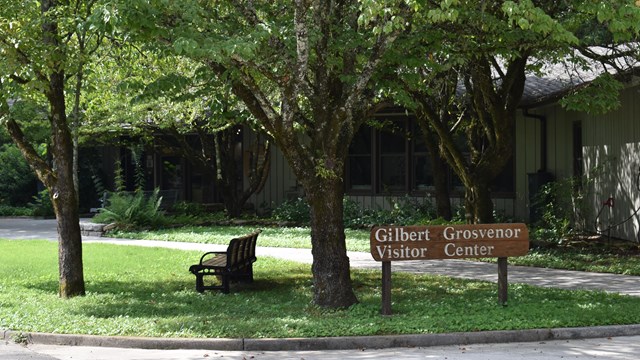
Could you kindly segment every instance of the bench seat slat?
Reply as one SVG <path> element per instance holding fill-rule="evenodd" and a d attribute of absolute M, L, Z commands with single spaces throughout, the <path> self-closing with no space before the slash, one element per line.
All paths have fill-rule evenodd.
<path fill-rule="evenodd" d="M 207 260 L 202 263 L 202 265 L 206 266 L 217 267 L 226 267 L 227 261 L 227 260 L 226 256 L 221 256 L 219 255 Z"/>

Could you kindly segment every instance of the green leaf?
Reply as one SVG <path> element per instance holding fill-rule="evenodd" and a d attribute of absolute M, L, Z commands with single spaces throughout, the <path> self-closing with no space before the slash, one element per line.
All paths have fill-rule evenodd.
<path fill-rule="evenodd" d="M 597 78 L 588 85 L 577 90 L 571 93 L 560 101 L 561 106 L 568 110 L 580 111 L 595 115 L 602 115 L 617 109 L 621 104 L 619 93 L 624 85 L 614 78 L 611 74 L 605 73 Z"/>
<path fill-rule="evenodd" d="M 531 26 L 528 20 L 524 18 L 520 18 L 519 20 L 518 18 L 518 26 L 524 30 L 530 29 L 531 27 Z"/>

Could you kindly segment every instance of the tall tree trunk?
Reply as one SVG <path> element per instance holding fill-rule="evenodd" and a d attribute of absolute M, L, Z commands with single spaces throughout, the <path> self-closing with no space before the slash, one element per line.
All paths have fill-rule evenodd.
<path fill-rule="evenodd" d="M 73 143 L 66 116 L 64 92 L 64 76 L 62 72 L 51 74 L 50 90 L 48 96 L 50 104 L 50 119 L 52 130 L 52 145 L 51 149 L 54 163 L 53 170 L 56 181 L 49 189 L 58 225 L 59 253 L 59 271 L 60 283 L 59 292 L 61 297 L 66 298 L 85 294 L 82 258 L 82 242 L 79 222 L 78 199 L 74 184 L 73 157 Z"/>
<path fill-rule="evenodd" d="M 314 303 L 320 306 L 335 308 L 346 307 L 358 302 L 351 284 L 349 259 L 346 253 L 346 247 L 343 217 L 343 182 L 338 179 L 319 179 L 314 186 L 307 186 L 305 190 L 311 210 L 311 234 L 313 261 L 312 270 L 314 282 Z"/>
<path fill-rule="evenodd" d="M 72 137 L 67 120 L 65 102 L 65 75 L 62 64 L 58 64 L 50 74 L 48 87 L 45 91 L 50 107 L 49 120 L 51 125 L 52 139 L 51 151 L 53 156 L 53 181 L 45 182 L 49 190 L 58 224 L 59 248 L 59 296 L 66 298 L 85 294 L 82 257 L 82 242 L 79 224 L 78 200 L 74 185 L 73 164 L 73 150 Z M 42 26 L 43 32 L 43 43 L 54 46 L 55 61 L 63 62 L 65 57 L 64 46 L 59 42 L 58 27 L 56 21 L 45 21 Z M 46 18 L 51 18 L 50 12 L 54 12 L 57 5 L 54 1 L 42 0 L 41 9 Z"/>

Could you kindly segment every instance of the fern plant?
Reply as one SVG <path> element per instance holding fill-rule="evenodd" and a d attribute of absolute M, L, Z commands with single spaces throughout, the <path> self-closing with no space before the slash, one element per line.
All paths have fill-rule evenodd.
<path fill-rule="evenodd" d="M 143 191 L 136 191 L 135 193 L 121 192 L 117 192 L 110 195 L 105 206 L 99 210 L 99 213 L 94 217 L 94 221 L 101 223 L 113 223 L 117 228 L 126 229 L 152 227 L 162 226 L 166 221 L 164 213 L 161 209 L 162 198 L 159 194 L 159 189 L 157 188 L 147 197 Z"/>

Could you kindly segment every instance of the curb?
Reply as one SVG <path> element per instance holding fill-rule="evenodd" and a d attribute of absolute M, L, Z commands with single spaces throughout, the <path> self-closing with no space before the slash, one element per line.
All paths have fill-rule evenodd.
<path fill-rule="evenodd" d="M 519 330 L 484 331 L 436 334 L 336 337 L 313 338 L 221 339 L 125 337 L 21 332 L 8 330 L 3 331 L 2 340 L 9 341 L 18 338 L 24 338 L 28 343 L 53 345 L 154 349 L 162 350 L 175 349 L 198 349 L 228 351 L 301 351 L 371 349 L 414 347 L 423 347 L 496 343 L 529 342 L 612 337 L 640 335 L 640 324 L 589 327 Z"/>

